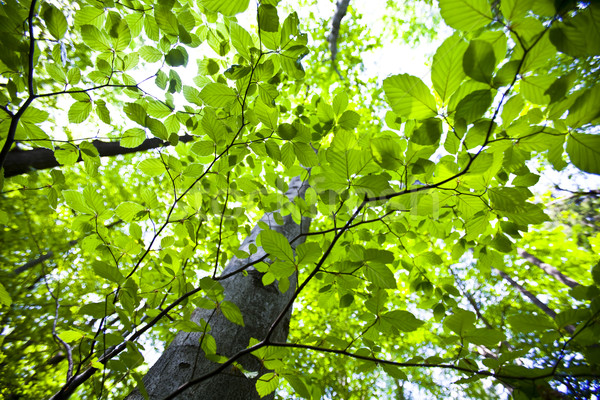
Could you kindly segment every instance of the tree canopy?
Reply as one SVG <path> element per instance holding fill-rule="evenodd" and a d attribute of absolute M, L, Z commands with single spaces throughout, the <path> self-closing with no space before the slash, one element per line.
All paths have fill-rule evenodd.
<path fill-rule="evenodd" d="M 555 0 L 456 0 L 389 2 L 379 19 L 386 33 L 374 33 L 352 1 L 340 0 L 326 16 L 314 0 L 246 0 L 1 0 L 0 5 L 0 371 L 0 398 L 122 398 L 134 391 L 131 398 L 197 398 L 212 380 L 248 393 L 247 398 L 563 398 L 590 398 L 600 390 L 600 234 L 598 188 L 579 189 L 590 174 L 600 175 L 600 5 L 593 1 Z M 432 42 L 442 21 L 451 29 L 418 77 L 405 72 L 400 48 Z M 369 76 L 364 61 L 377 49 L 397 56 L 396 72 L 389 76 Z M 572 186 L 552 188 L 539 183 L 560 171 Z M 194 370 L 188 377 L 175 368 Z"/>

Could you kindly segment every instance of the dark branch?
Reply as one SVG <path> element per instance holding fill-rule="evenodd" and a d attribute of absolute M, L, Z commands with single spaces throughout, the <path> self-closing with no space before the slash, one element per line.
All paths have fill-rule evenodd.
<path fill-rule="evenodd" d="M 337 68 L 335 61 L 336 56 L 338 51 L 337 43 L 339 36 L 341 22 L 347 12 L 347 8 L 350 0 L 341 0 L 336 3 L 336 11 L 332 19 L 332 25 L 330 33 L 327 38 L 331 55 L 331 59 L 332 65 L 334 69 L 340 78 L 342 78 L 342 76 Z"/>
<path fill-rule="evenodd" d="M 27 173 L 34 169 L 39 170 L 61 166 L 56 159 L 52 150 L 41 148 L 25 151 L 12 151 L 8 153 L 4 166 L 5 174 L 5 178 Z M 170 145 L 170 143 L 157 138 L 152 138 L 144 141 L 140 146 L 133 148 L 127 148 L 120 145 L 119 142 L 105 142 L 96 140 L 92 142 L 98 151 L 100 157 L 114 156 L 139 152 Z M 179 142 L 189 142 L 194 140 L 194 136 L 188 135 L 179 136 Z M 82 162 L 81 154 L 76 162 Z"/>

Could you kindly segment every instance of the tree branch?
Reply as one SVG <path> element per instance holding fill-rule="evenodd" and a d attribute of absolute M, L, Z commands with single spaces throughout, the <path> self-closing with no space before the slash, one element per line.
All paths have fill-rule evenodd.
<path fill-rule="evenodd" d="M 433 368 L 455 370 L 470 374 L 491 377 L 498 379 L 525 381 L 534 381 L 554 377 L 555 373 L 546 373 L 536 376 L 526 376 L 520 375 L 516 376 L 485 370 L 478 370 L 452 364 L 415 363 L 409 362 L 398 362 L 367 356 L 352 353 L 345 350 L 326 348 L 310 345 L 291 343 L 268 342 L 266 346 L 293 348 L 310 350 L 325 353 L 330 353 L 342 355 L 361 360 L 373 362 L 379 364 L 385 364 L 399 367 L 426 368 Z M 595 377 L 598 375 L 585 373 L 584 376 L 590 376 Z M 574 377 L 579 375 L 574 373 Z"/>
<path fill-rule="evenodd" d="M 522 293 L 526 297 L 535 305 L 543 311 L 550 317 L 553 319 L 556 317 L 556 312 L 551 309 L 534 295 L 522 286 L 515 281 L 509 276 L 505 273 L 499 270 L 498 271 L 500 276 L 508 282 L 512 286 Z"/>
<path fill-rule="evenodd" d="M 52 168 L 60 166 L 54 155 L 54 151 L 43 148 L 38 148 L 33 150 L 23 151 L 13 151 L 9 152 L 6 158 L 4 166 L 5 172 L 5 177 L 10 177 L 30 172 L 33 169 L 39 170 Z M 114 156 L 139 152 L 170 145 L 170 143 L 157 138 L 151 138 L 144 141 L 141 145 L 134 148 L 129 148 L 121 146 L 118 142 L 106 142 L 95 140 L 92 143 L 98 151 L 100 157 Z M 184 143 L 192 141 L 196 138 L 190 135 L 179 136 L 179 141 Z M 80 154 L 77 162 L 81 162 L 83 159 Z"/>
<path fill-rule="evenodd" d="M 341 74 L 339 71 L 335 62 L 335 59 L 338 52 L 337 41 L 338 41 L 341 22 L 347 12 L 347 8 L 350 0 L 341 0 L 336 3 L 336 11 L 332 19 L 332 25 L 331 30 L 327 38 L 331 55 L 331 62 L 334 69 L 340 78 L 343 79 Z"/>
<path fill-rule="evenodd" d="M 532 264 L 540 268 L 546 273 L 554 278 L 560 282 L 572 288 L 580 285 L 579 283 L 563 274 L 550 264 L 545 263 L 538 258 L 523 249 L 519 248 L 517 251 L 520 256 Z"/>

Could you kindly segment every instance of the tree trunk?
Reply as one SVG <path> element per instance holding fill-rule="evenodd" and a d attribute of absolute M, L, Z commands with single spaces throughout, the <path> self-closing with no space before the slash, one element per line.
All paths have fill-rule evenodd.
<path fill-rule="evenodd" d="M 543 262 L 540 259 L 529 253 L 523 249 L 519 248 L 518 251 L 519 256 L 523 258 L 541 269 L 546 273 L 555 279 L 564 284 L 572 288 L 573 288 L 579 285 L 579 283 L 563 274 L 553 266 Z"/>
<path fill-rule="evenodd" d="M 264 286 L 261 279 L 263 275 L 252 267 L 245 270 L 248 274 L 237 273 L 222 281 L 225 291 L 225 299 L 234 303 L 240 308 L 244 319 L 244 327 L 235 324 L 226 319 L 220 311 L 196 309 L 191 318 L 196 323 L 202 320 L 207 321 L 211 327 L 210 333 L 216 340 L 218 354 L 230 357 L 248 347 L 250 338 L 263 339 L 270 330 L 271 326 L 290 300 L 296 287 L 297 275 L 290 276 L 290 288 L 283 294 L 274 285 Z M 210 361 L 205 357 L 200 345 L 202 333 L 179 332 L 176 337 L 144 378 L 144 385 L 151 399 L 163 399 L 188 382 L 213 371 L 221 365 Z M 249 378 L 232 366 L 188 389 L 177 397 L 177 399 L 213 399 L 224 400 L 260 398 L 254 386 L 257 378 L 267 372 L 257 359 L 247 354 L 238 360 L 247 371 L 259 372 L 257 377 Z M 310 219 L 305 218 L 299 226 L 290 215 L 284 217 L 284 225 L 278 225 L 273 221 L 272 213 L 267 213 L 261 219 L 273 229 L 283 234 L 290 242 L 309 229 Z M 259 247 L 258 252 L 252 255 L 249 260 L 243 260 L 233 257 L 224 270 L 222 276 L 232 273 L 248 263 L 262 258 L 266 253 Z M 286 196 L 292 201 L 297 195 L 303 197 L 308 184 L 296 177 L 291 182 Z M 281 323 L 276 327 L 272 339 L 276 341 L 286 341 L 291 313 L 291 308 Z M 240 250 L 247 251 L 251 243 L 255 243 L 257 237 L 261 230 L 257 225 L 241 245 Z M 127 397 L 128 400 L 142 400 L 143 396 L 136 390 Z M 293 248 L 304 241 L 303 237 L 291 243 Z M 273 398 L 273 394 L 265 398 Z"/>
<path fill-rule="evenodd" d="M 4 165 L 4 175 L 6 178 L 30 172 L 32 170 L 39 170 L 57 167 L 60 165 L 54 156 L 54 151 L 43 148 L 23 151 L 18 150 L 14 150 L 8 153 Z M 147 139 L 140 145 L 134 148 L 127 148 L 122 146 L 117 142 L 106 142 L 95 140 L 91 142 L 98 151 L 100 157 L 113 156 L 139 152 L 170 145 L 170 143 L 157 138 Z M 179 142 L 189 142 L 193 140 L 195 136 L 187 135 L 179 136 Z M 81 154 L 76 162 L 82 162 Z"/>

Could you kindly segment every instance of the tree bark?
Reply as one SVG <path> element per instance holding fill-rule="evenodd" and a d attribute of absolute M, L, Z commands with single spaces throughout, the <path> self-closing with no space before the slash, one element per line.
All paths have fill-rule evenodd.
<path fill-rule="evenodd" d="M 211 327 L 210 333 L 217 341 L 217 353 L 229 357 L 248 347 L 250 338 L 263 339 L 294 293 L 297 281 L 295 273 L 290 279 L 290 288 L 283 294 L 274 285 L 264 286 L 261 279 L 263 275 L 252 267 L 245 270 L 248 274 L 237 273 L 222 281 L 225 291 L 225 299 L 234 303 L 240 308 L 244 319 L 244 327 L 232 323 L 219 311 L 196 309 L 191 318 L 193 322 L 207 321 Z M 151 399 L 164 399 L 183 385 L 214 370 L 219 364 L 212 362 L 205 357 L 200 345 L 202 332 L 180 332 L 144 378 L 144 385 Z M 176 397 L 178 399 L 228 399 L 260 399 L 255 387 L 256 379 L 266 371 L 255 357 L 248 355 L 238 360 L 247 371 L 259 372 L 255 378 L 249 378 L 231 366 L 223 372 L 205 380 Z M 290 215 L 285 216 L 283 225 L 276 225 L 272 213 L 267 213 L 260 219 L 271 228 L 283 234 L 289 242 L 308 231 L 310 219 L 304 218 L 299 226 Z M 265 252 L 260 246 L 256 253 L 243 260 L 233 257 L 221 275 L 226 276 L 238 270 L 249 262 L 255 261 L 265 256 Z M 303 197 L 308 185 L 297 176 L 291 182 L 286 196 L 291 200 L 298 196 Z M 290 309 L 281 324 L 275 328 L 272 341 L 286 341 L 292 312 Z M 248 252 L 249 246 L 256 241 L 258 235 L 262 229 L 257 225 L 241 245 L 240 250 Z M 127 400 L 142 400 L 143 397 L 138 389 L 128 395 Z M 303 237 L 291 243 L 293 248 L 305 241 Z M 265 398 L 273 398 L 274 394 Z"/>
<path fill-rule="evenodd" d="M 54 151 L 43 148 L 38 148 L 32 150 L 22 151 L 18 150 L 14 150 L 8 153 L 4 165 L 4 176 L 8 178 L 14 176 L 27 173 L 33 170 L 39 170 L 52 168 L 60 166 L 54 155 Z M 100 157 L 114 156 L 139 152 L 170 145 L 170 143 L 157 138 L 147 139 L 140 145 L 134 148 L 127 148 L 120 145 L 119 142 L 105 142 L 97 140 L 91 141 L 98 151 Z M 189 142 L 194 140 L 194 136 L 188 135 L 179 136 L 179 142 Z M 83 159 L 81 154 L 76 162 L 81 162 Z"/>
<path fill-rule="evenodd" d="M 332 23 L 331 30 L 327 38 L 331 55 L 331 59 L 332 65 L 338 75 L 342 80 L 342 76 L 337 67 L 335 60 L 336 56 L 338 52 L 338 41 L 341 22 L 347 12 L 347 10 L 350 0 L 339 0 L 336 4 L 336 10 L 332 19 Z"/>
<path fill-rule="evenodd" d="M 564 284 L 572 288 L 579 286 L 579 283 L 574 280 L 563 274 L 554 267 L 540 260 L 540 259 L 529 253 L 525 250 L 520 248 L 518 250 L 519 257 L 520 256 L 532 264 L 540 268 L 546 273 L 555 279 Z"/>

